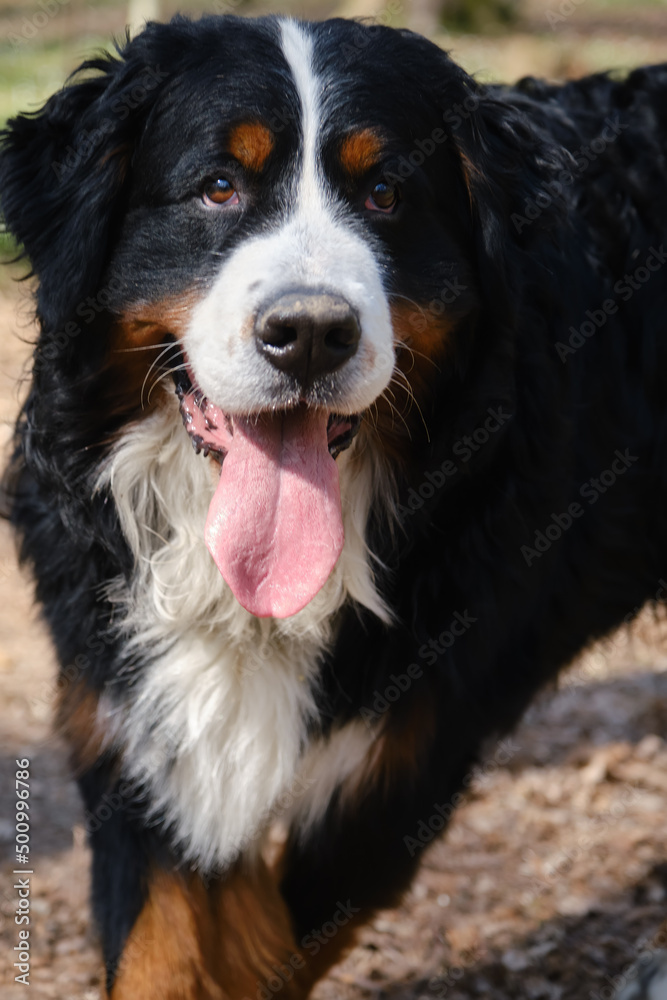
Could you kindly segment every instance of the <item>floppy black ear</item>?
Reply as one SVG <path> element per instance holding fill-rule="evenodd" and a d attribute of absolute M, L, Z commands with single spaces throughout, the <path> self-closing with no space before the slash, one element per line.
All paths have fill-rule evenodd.
<path fill-rule="evenodd" d="M 487 282 L 487 290 L 495 296 L 507 293 L 520 277 L 522 267 L 536 240 L 542 241 L 544 257 L 545 236 L 566 224 L 569 197 L 574 179 L 575 161 L 566 148 L 547 131 L 543 109 L 539 103 L 516 91 L 482 86 L 461 72 L 454 98 L 450 90 L 444 113 L 458 157 L 469 199 L 475 242 L 483 279 Z"/>
<path fill-rule="evenodd" d="M 45 329 L 56 329 L 91 292 L 98 281 L 114 219 L 114 211 L 121 198 L 134 147 L 144 123 L 167 76 L 166 68 L 156 60 L 151 49 L 151 37 L 155 24 L 117 54 L 85 62 L 74 75 L 73 81 L 50 99 L 40 111 L 12 118 L 0 136 L 0 204 L 8 228 L 21 245 L 39 280 L 38 313 Z"/>

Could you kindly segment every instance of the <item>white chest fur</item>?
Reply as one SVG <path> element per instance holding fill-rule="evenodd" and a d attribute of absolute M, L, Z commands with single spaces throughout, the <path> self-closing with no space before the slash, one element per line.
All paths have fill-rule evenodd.
<path fill-rule="evenodd" d="M 116 447 L 100 478 L 100 488 L 110 490 L 118 509 L 122 527 L 135 558 L 135 573 L 130 587 L 117 580 L 108 591 L 119 612 L 130 655 L 149 657 L 134 688 L 114 704 L 116 741 L 123 750 L 126 777 L 144 786 L 153 818 L 165 824 L 188 860 L 205 868 L 227 865 L 260 835 L 280 808 L 281 796 L 291 788 L 307 747 L 307 725 L 314 717 L 320 659 L 332 639 L 331 622 L 334 613 L 349 596 L 385 619 L 389 616 L 374 586 L 364 534 L 376 473 L 366 451 L 363 461 L 352 449 L 338 458 L 346 540 L 342 555 L 325 587 L 302 612 L 286 620 L 256 620 L 238 604 L 217 570 L 203 540 L 204 526 L 218 468 L 196 454 L 182 426 L 175 399 L 169 398 L 158 412 L 130 428 Z"/>

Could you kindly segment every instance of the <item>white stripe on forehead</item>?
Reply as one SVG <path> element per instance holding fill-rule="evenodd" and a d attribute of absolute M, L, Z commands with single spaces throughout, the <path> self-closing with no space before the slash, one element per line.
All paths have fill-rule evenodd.
<path fill-rule="evenodd" d="M 317 149 L 320 126 L 320 109 L 321 81 L 316 75 L 313 64 L 313 40 L 298 23 L 292 20 L 281 21 L 282 43 L 283 53 L 290 67 L 300 99 L 301 107 L 303 142 L 303 165 L 299 188 L 300 202 L 312 199 L 320 201 L 323 193 L 317 164 Z"/>
<path fill-rule="evenodd" d="M 344 298 L 359 317 L 362 335 L 355 356 L 331 375 L 331 405 L 344 413 L 362 413 L 388 385 L 394 365 L 393 333 L 389 305 L 383 286 L 379 247 L 361 229 L 353 206 L 329 182 L 319 154 L 324 124 L 323 115 L 328 77 L 315 71 L 316 39 L 306 25 L 287 19 L 279 21 L 281 47 L 296 92 L 293 118 L 300 120 L 303 146 L 297 167 L 292 164 L 293 181 L 286 192 L 280 191 L 279 209 L 263 219 L 264 225 L 227 253 L 221 253 L 222 265 L 214 286 L 194 309 L 183 342 L 202 392 L 228 413 L 255 413 L 266 409 L 294 405 L 294 388 L 269 361 L 260 356 L 253 333 L 258 315 L 288 292 L 330 293 Z"/>

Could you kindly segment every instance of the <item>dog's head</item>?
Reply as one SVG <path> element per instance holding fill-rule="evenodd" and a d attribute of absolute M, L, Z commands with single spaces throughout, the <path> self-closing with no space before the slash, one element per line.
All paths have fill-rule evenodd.
<path fill-rule="evenodd" d="M 97 60 L 35 115 L 13 119 L 4 137 L 2 204 L 8 225 L 23 244 L 39 280 L 38 311 L 42 326 L 35 376 L 45 415 L 70 385 L 113 399 L 95 426 L 99 444 L 147 405 L 146 385 L 166 373 L 173 377 L 187 434 L 222 472 L 209 509 L 206 540 L 217 564 L 241 602 L 257 615 L 289 615 L 307 603 L 327 577 L 344 543 L 335 457 L 350 444 L 362 423 L 369 440 L 392 461 L 409 465 L 409 455 L 444 395 L 456 398 L 476 355 L 495 330 L 511 325 L 511 302 L 519 283 L 521 247 L 547 219 L 522 238 L 508 221 L 541 186 L 559 160 L 527 118 L 496 93 L 478 86 L 437 47 L 411 33 L 337 20 L 317 24 L 224 17 L 150 25 L 114 58 Z M 49 463 L 49 417 L 44 415 L 36 448 Z"/>

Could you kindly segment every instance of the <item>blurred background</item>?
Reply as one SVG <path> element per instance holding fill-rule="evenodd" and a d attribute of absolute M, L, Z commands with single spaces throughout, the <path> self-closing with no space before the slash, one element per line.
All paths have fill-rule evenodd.
<path fill-rule="evenodd" d="M 537 702 L 514 737 L 508 764 L 495 768 L 497 748 L 489 747 L 483 778 L 478 775 L 446 838 L 429 850 L 415 885 L 399 909 L 379 914 L 348 958 L 319 985 L 314 1000 L 578 1000 L 611 997 L 613 986 L 631 982 L 637 956 L 667 943 L 667 870 L 664 848 L 667 807 L 667 624 L 644 614 L 632 632 L 620 632 L 586 653 L 563 677 L 559 691 Z M 530 73 L 557 80 L 594 71 L 667 61 L 667 0 L 207 0 L 64 0 L 0 0 L 0 127 L 11 114 L 37 108 L 85 58 L 150 19 L 167 19 L 179 9 L 196 16 L 205 10 L 251 16 L 276 11 L 315 18 L 344 14 L 395 27 L 407 26 L 430 36 L 481 81 L 513 80 Z M 33 851 L 31 1000 L 100 1000 L 103 994 L 95 933 L 88 909 L 87 820 L 70 777 L 65 750 L 51 724 L 56 672 L 50 645 L 33 606 L 29 581 L 17 570 L 9 525 L 0 520 L 0 998 L 15 1000 L 26 996 L 25 986 L 14 983 L 13 952 L 16 936 L 12 862 L 15 758 L 30 758 Z M 0 465 L 9 448 L 35 331 L 29 283 L 16 283 L 26 266 L 0 267 Z M 0 227 L 0 257 L 11 250 Z"/>
<path fill-rule="evenodd" d="M 408 27 L 433 39 L 482 82 L 512 81 L 530 73 L 558 80 L 599 70 L 626 69 L 667 59 L 667 0 L 13 0 L 0 2 L 0 128 L 13 113 L 37 108 L 92 51 L 111 47 L 113 38 L 122 36 L 127 26 L 135 34 L 148 19 L 166 20 L 179 10 L 195 17 L 205 12 L 250 16 L 276 12 L 317 19 L 335 16 L 355 17 L 394 27 Z M 0 258 L 14 249 L 4 235 L 0 221 Z"/>
<path fill-rule="evenodd" d="M 626 68 L 667 59 L 667 0 L 207 0 L 23 0 L 0 1 L 0 123 L 16 110 L 34 107 L 49 95 L 92 49 L 108 46 L 110 37 L 121 34 L 128 23 L 135 31 L 148 19 L 166 19 L 179 10 L 195 16 L 205 11 L 253 15 L 279 11 L 319 19 L 336 15 L 367 18 L 376 23 L 413 28 L 430 37 L 449 50 L 464 67 L 485 81 L 502 79 L 509 81 L 531 72 L 556 79 L 607 68 Z"/>

